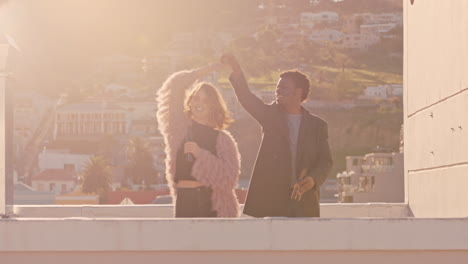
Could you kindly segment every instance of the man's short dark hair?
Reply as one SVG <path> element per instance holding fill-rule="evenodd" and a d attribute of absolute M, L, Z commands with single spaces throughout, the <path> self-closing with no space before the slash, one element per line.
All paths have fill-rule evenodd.
<path fill-rule="evenodd" d="M 280 74 L 280 78 L 287 79 L 291 80 L 294 84 L 296 88 L 299 88 L 303 90 L 302 95 L 302 101 L 306 100 L 310 91 L 310 82 L 307 76 L 303 73 L 297 70 L 290 70 L 283 72 Z"/>

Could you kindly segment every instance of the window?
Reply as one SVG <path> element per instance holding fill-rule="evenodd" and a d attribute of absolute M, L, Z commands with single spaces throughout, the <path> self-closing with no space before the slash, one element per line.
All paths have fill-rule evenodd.
<path fill-rule="evenodd" d="M 360 176 L 359 179 L 358 192 L 373 192 L 374 190 L 375 180 L 374 176 Z"/>
<path fill-rule="evenodd" d="M 351 177 L 347 176 L 348 177 L 343 177 L 339 178 L 341 186 L 342 185 L 351 185 Z"/>
<path fill-rule="evenodd" d="M 365 176 L 361 176 L 360 175 L 359 180 L 358 192 L 366 192 L 367 181 L 367 177 Z"/>

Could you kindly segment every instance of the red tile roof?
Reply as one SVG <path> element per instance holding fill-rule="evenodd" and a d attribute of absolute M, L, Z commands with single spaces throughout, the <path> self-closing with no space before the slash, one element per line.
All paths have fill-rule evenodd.
<path fill-rule="evenodd" d="M 32 177 L 32 181 L 75 181 L 76 177 L 75 173 L 68 170 L 62 169 L 46 169 L 44 170 L 38 174 Z"/>

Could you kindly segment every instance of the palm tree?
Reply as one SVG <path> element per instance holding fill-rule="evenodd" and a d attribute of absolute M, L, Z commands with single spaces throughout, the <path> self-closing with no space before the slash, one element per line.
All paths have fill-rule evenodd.
<path fill-rule="evenodd" d="M 153 158 L 149 145 L 143 139 L 139 137 L 135 137 L 129 141 L 127 148 L 128 164 L 126 171 L 126 176 L 132 179 L 133 183 L 142 184 L 142 183 L 146 185 L 146 188 L 149 188 L 149 185 L 158 183 L 158 175 L 157 171 L 154 167 Z"/>
<path fill-rule="evenodd" d="M 85 166 L 83 177 L 82 187 L 82 191 L 86 193 L 95 193 L 99 195 L 100 201 L 101 204 L 107 202 L 107 195 L 111 187 L 112 181 L 112 177 L 111 166 L 109 160 L 101 156 L 92 156 L 87 162 Z"/>

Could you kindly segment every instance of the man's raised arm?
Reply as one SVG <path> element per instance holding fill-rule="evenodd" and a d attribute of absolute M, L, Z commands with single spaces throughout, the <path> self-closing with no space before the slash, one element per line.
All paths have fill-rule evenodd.
<path fill-rule="evenodd" d="M 226 65 L 230 67 L 232 71 L 229 78 L 231 84 L 236 94 L 237 98 L 239 102 L 248 113 L 253 117 L 263 126 L 264 122 L 267 121 L 268 106 L 260 99 L 249 89 L 247 81 L 239 64 L 237 60 L 232 54 L 226 54 L 221 57 L 221 62 Z"/>

